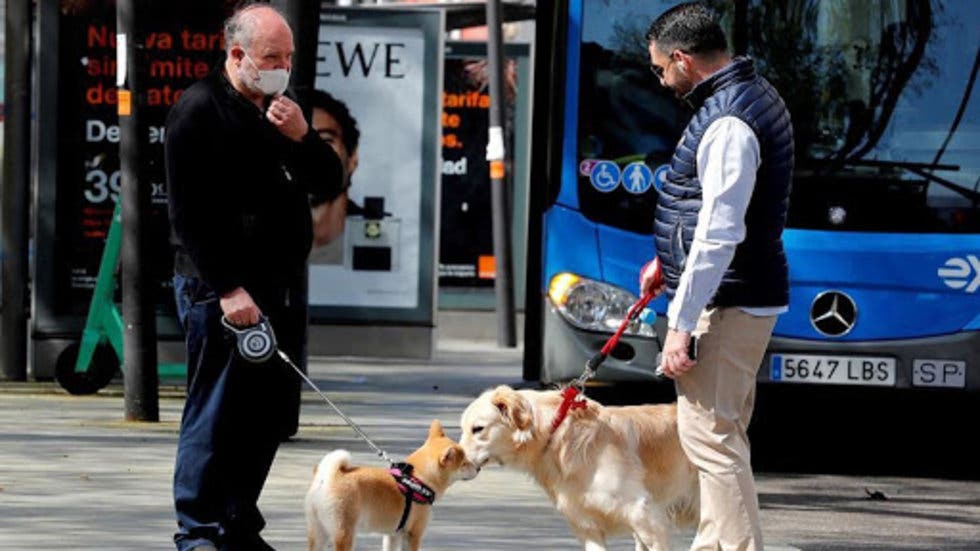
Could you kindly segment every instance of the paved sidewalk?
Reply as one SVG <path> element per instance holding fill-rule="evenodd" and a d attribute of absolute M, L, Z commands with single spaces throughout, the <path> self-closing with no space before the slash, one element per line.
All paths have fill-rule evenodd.
<path fill-rule="evenodd" d="M 175 444 L 183 390 L 178 384 L 161 387 L 160 423 L 125 423 L 122 390 L 118 382 L 95 396 L 73 397 L 65 394 L 53 383 L 0 383 L 0 550 L 92 549 L 125 551 L 169 549 L 174 526 L 170 490 Z M 917 479 L 762 474 L 759 483 L 768 550 L 931 549 L 954 550 L 980 549 L 980 483 Z M 432 362 L 350 359 L 318 359 L 310 364 L 313 380 L 393 458 L 403 457 L 424 439 L 429 422 L 438 417 L 453 438 L 459 437 L 459 416 L 466 404 L 481 391 L 496 384 L 520 385 L 520 353 L 470 341 L 443 342 Z M 542 492 L 524 475 L 494 467 L 485 469 L 475 480 L 456 484 L 436 506 L 423 548 L 442 551 L 549 550 L 580 548 Z M 358 463 L 382 464 L 372 452 L 312 390 L 304 393 L 300 432 L 294 441 L 282 445 L 260 503 L 269 525 L 263 535 L 279 550 L 306 549 L 302 502 L 315 463 L 329 450 L 340 447 L 352 450 Z M 361 536 L 357 542 L 360 549 L 380 549 L 379 536 Z M 631 537 L 610 541 L 612 550 L 633 550 Z M 867 500 L 864 487 L 882 491 L 890 501 Z M 686 549 L 690 535 L 676 537 L 674 549 Z"/>

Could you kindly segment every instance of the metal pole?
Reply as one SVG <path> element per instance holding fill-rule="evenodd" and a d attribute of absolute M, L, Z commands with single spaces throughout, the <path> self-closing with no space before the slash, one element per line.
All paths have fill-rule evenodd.
<path fill-rule="evenodd" d="M 733 45 L 734 55 L 747 55 L 748 33 L 748 2 L 744 1 L 734 1 Z"/>
<path fill-rule="evenodd" d="M 158 377 L 157 366 L 155 314 L 152 288 L 154 284 L 149 276 L 146 259 L 151 190 L 147 179 L 141 177 L 141 154 L 148 131 L 140 115 L 140 109 L 145 103 L 141 90 L 145 53 L 142 43 L 141 20 L 139 16 L 142 0 L 117 0 L 117 62 L 118 108 L 120 132 L 120 152 L 122 219 L 123 236 L 121 247 L 122 284 L 124 332 L 124 395 L 126 419 L 132 421 L 159 421 Z"/>
<path fill-rule="evenodd" d="M 308 121 L 312 124 L 312 115 L 309 106 L 310 93 L 314 86 L 318 40 L 320 7 L 318 2 L 305 0 L 273 0 L 271 4 L 283 12 L 293 32 L 295 45 L 290 86 L 302 106 Z M 294 365 L 303 376 L 308 372 L 308 292 L 308 270 L 304 274 L 301 293 L 307 313 L 307 319 L 303 326 L 304 333 L 301 350 Z M 302 384 L 300 380 L 296 380 L 289 397 L 289 403 L 282 406 L 289 409 L 290 418 L 286 431 L 287 437 L 295 434 L 298 429 L 299 419 L 301 411 L 301 396 Z"/>
<path fill-rule="evenodd" d="M 318 39 L 320 7 L 318 2 L 306 0 L 272 0 L 271 4 L 283 12 L 293 32 L 295 45 L 291 75 L 290 87 L 305 108 L 308 104 L 309 94 L 314 85 Z"/>
<path fill-rule="evenodd" d="M 2 265 L 0 272 L 0 379 L 26 381 L 27 363 L 27 345 L 29 217 L 30 162 L 31 74 L 31 0 L 7 0 L 5 23 L 5 101 L 4 143 L 2 181 L 0 185 L 0 233 L 0 261 Z"/>
<path fill-rule="evenodd" d="M 500 0 L 486 0 L 486 17 L 488 37 L 487 53 L 490 90 L 489 129 L 487 156 L 489 162 L 492 199 L 493 245 L 496 262 L 495 290 L 498 327 L 497 342 L 499 346 L 516 347 L 515 312 L 513 290 L 510 211 L 506 183 L 503 105 L 504 107 L 502 37 Z"/>
<path fill-rule="evenodd" d="M 563 71 L 556 66 L 556 45 L 561 34 L 558 29 L 567 27 L 564 18 L 555 13 L 559 8 L 554 0 L 540 0 L 536 3 L 534 53 L 534 82 L 532 102 L 534 106 L 531 137 L 533 154 L 530 165 L 530 181 L 541 185 L 529 185 L 529 194 L 525 272 L 524 337 L 522 376 L 525 381 L 540 381 L 540 369 L 543 358 L 543 324 L 544 302 L 542 286 L 543 256 L 542 247 L 543 217 L 549 201 L 549 183 L 559 179 L 552 175 L 561 172 L 555 168 L 554 150 L 560 150 L 560 143 L 552 146 L 550 136 L 563 108 L 561 104 Z"/>

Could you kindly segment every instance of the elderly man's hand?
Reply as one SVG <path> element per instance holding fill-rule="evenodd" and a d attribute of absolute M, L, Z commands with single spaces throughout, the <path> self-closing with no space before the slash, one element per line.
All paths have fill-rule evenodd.
<path fill-rule="evenodd" d="M 221 296 L 219 304 L 226 319 L 233 325 L 239 327 L 246 327 L 254 325 L 258 323 L 261 313 L 259 309 L 248 292 L 243 287 L 239 287 L 226 294 Z"/>
<path fill-rule="evenodd" d="M 309 126 L 299 106 L 293 101 L 287 97 L 282 95 L 278 95 L 271 102 L 266 112 L 266 117 L 282 134 L 296 142 L 300 142 L 309 130 Z"/>

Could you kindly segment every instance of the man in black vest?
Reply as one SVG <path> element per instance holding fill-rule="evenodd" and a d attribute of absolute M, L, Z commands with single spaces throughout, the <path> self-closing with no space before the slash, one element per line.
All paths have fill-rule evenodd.
<path fill-rule="evenodd" d="M 668 293 L 668 328 L 660 369 L 676 381 L 680 438 L 687 455 L 699 470 L 701 505 L 700 525 L 692 549 L 762 550 L 763 546 L 747 431 L 754 403 L 756 376 L 778 315 L 788 309 L 788 269 L 781 238 L 786 216 L 793 164 L 793 137 L 789 114 L 778 93 L 755 71 L 752 59 L 730 57 L 724 32 L 709 11 L 697 2 L 678 5 L 654 20 L 647 34 L 652 69 L 662 84 L 691 105 L 695 112 L 673 155 L 655 211 L 656 254 L 664 276 L 659 287 L 650 268 L 641 273 L 641 291 Z M 693 335 L 697 342 L 696 360 L 687 354 Z"/>
<path fill-rule="evenodd" d="M 345 170 L 334 151 L 309 124 L 296 103 L 285 95 L 294 50 L 292 33 L 283 16 L 268 4 L 253 4 L 238 11 L 225 23 L 226 61 L 209 76 L 186 90 L 168 116 L 165 148 L 170 218 L 177 247 L 174 282 L 179 317 L 187 335 L 188 387 L 178 443 L 174 479 L 174 499 L 179 530 L 174 537 L 178 551 L 202 550 L 253 551 L 272 549 L 259 535 L 265 523 L 256 505 L 281 439 L 294 428 L 298 405 L 298 377 L 274 358 L 264 363 L 249 363 L 236 355 L 234 341 L 222 325 L 222 318 L 233 326 L 253 326 L 265 315 L 276 332 L 280 348 L 298 361 L 303 350 L 306 318 L 304 281 L 313 233 L 309 199 L 328 201 L 341 194 Z"/>

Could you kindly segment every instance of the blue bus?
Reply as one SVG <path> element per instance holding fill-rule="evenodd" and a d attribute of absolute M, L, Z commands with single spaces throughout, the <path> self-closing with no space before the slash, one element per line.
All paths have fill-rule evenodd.
<path fill-rule="evenodd" d="M 793 117 L 797 157 L 785 244 L 790 264 L 790 310 L 781 316 L 757 379 L 768 384 L 876 386 L 909 389 L 940 387 L 968 393 L 980 389 L 980 106 L 975 88 L 980 57 L 980 13 L 974 0 L 829 0 L 718 2 L 710 2 L 721 16 L 735 54 L 753 56 L 761 73 L 783 94 Z M 691 114 L 649 71 L 644 34 L 653 18 L 679 2 L 670 0 L 573 0 L 539 3 L 532 171 L 532 234 L 542 238 L 530 244 L 524 378 L 549 383 L 567 381 L 581 374 L 586 361 L 607 342 L 637 297 L 639 267 L 653 256 L 653 215 L 663 170 Z M 663 334 L 666 299 L 661 297 L 634 323 L 595 376 L 599 382 L 654 382 L 654 360 Z"/>

